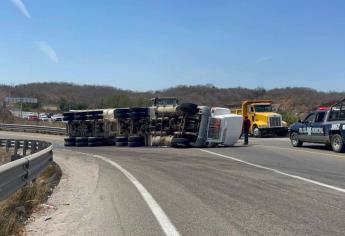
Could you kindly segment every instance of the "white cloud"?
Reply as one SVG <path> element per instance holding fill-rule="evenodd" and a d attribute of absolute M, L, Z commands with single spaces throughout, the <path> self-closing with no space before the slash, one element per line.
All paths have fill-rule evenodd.
<path fill-rule="evenodd" d="M 273 57 L 271 56 L 264 56 L 266 57 L 261 57 L 256 60 L 256 63 L 262 63 L 273 59 Z"/>
<path fill-rule="evenodd" d="M 54 50 L 47 42 L 42 41 L 40 42 L 36 42 L 36 44 L 41 51 L 52 61 L 55 63 L 58 63 L 59 61 L 59 59 L 55 51 Z"/>
<path fill-rule="evenodd" d="M 14 5 L 22 14 L 28 18 L 32 18 L 31 17 L 23 2 L 21 1 L 23 0 L 11 0 L 11 1 Z"/>

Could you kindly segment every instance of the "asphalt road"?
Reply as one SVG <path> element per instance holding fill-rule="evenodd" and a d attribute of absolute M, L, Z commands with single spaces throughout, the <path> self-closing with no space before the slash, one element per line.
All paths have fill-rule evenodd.
<path fill-rule="evenodd" d="M 337 154 L 321 146 L 311 145 L 301 148 L 292 148 L 286 138 L 252 139 L 250 146 L 242 146 L 241 141 L 235 147 L 203 149 L 141 148 L 96 147 L 92 148 L 63 148 L 61 137 L 45 135 L 39 135 L 41 139 L 52 141 L 55 145 L 55 159 L 64 172 L 63 179 L 49 201 L 58 208 L 35 214 L 35 220 L 27 226 L 29 235 L 254 235 L 345 235 L 345 154 Z M 0 135 L 14 137 L 30 135 L 0 132 Z M 51 217 L 49 221 L 44 220 Z"/>

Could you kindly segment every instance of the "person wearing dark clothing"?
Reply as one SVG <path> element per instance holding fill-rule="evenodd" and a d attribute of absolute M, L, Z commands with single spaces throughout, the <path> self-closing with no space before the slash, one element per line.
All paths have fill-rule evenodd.
<path fill-rule="evenodd" d="M 244 143 L 246 145 L 248 145 L 248 141 L 249 131 L 251 124 L 250 119 L 249 121 L 248 116 L 245 116 L 245 117 L 243 121 L 243 127 Z"/>

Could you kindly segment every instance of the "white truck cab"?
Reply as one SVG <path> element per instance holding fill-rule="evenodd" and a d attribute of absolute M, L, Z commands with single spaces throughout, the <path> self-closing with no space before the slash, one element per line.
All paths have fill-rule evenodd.
<path fill-rule="evenodd" d="M 211 107 L 211 115 L 209 123 L 208 133 L 207 138 L 208 146 L 212 147 L 218 145 L 231 146 L 235 144 L 240 136 L 242 131 L 242 127 L 243 119 L 241 115 L 233 114 L 231 113 L 230 109 L 226 108 L 218 107 Z"/>

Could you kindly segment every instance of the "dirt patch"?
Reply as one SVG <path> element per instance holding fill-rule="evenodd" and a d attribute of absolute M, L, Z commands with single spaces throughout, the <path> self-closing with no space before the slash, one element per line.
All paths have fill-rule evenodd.
<path fill-rule="evenodd" d="M 55 187 L 59 183 L 61 176 L 61 169 L 56 163 L 52 163 L 36 180 L 24 187 L 20 189 L 9 198 L 6 200 L 0 203 L 0 236 L 11 235 L 25 235 L 24 227 L 28 219 L 32 213 L 39 209 L 42 203 L 46 202 Z"/>

